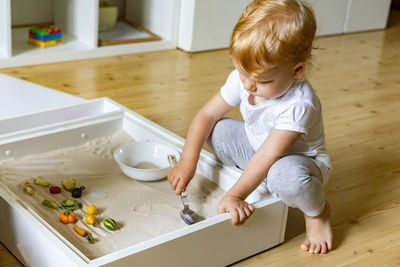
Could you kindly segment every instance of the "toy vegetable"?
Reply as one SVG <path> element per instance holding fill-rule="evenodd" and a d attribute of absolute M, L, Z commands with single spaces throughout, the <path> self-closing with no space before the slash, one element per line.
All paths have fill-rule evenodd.
<path fill-rule="evenodd" d="M 48 187 L 51 183 L 51 182 L 45 179 L 35 178 L 34 181 L 35 184 L 40 185 L 46 187 Z"/>
<path fill-rule="evenodd" d="M 61 211 L 59 218 L 62 223 L 66 224 L 70 223 L 74 223 L 76 220 L 76 216 L 74 212 L 70 211 L 63 211 L 62 213 Z"/>
<path fill-rule="evenodd" d="M 61 208 L 64 210 L 69 211 L 73 211 L 79 209 L 82 205 L 82 203 L 76 200 L 72 199 L 67 199 L 63 201 L 62 200 L 60 207 Z"/>
<path fill-rule="evenodd" d="M 83 229 L 76 226 L 73 227 L 73 228 L 75 232 L 76 232 L 81 236 L 86 238 L 89 242 L 90 243 L 94 243 L 94 240 L 92 236 Z"/>
<path fill-rule="evenodd" d="M 93 215 L 97 213 L 97 209 L 96 206 L 92 205 L 90 205 L 86 208 L 88 209 L 86 210 L 89 215 Z"/>
<path fill-rule="evenodd" d="M 50 186 L 49 188 L 49 192 L 52 194 L 57 194 L 61 192 L 61 188 L 57 186 Z"/>
<path fill-rule="evenodd" d="M 49 200 L 43 200 L 42 203 L 43 205 L 54 209 L 57 208 L 57 204 Z"/>
<path fill-rule="evenodd" d="M 74 188 L 76 184 L 76 180 L 73 178 L 68 178 L 64 179 L 61 183 L 61 184 L 65 190 L 70 191 Z"/>
<path fill-rule="evenodd" d="M 76 198 L 80 198 L 82 193 L 82 190 L 86 189 L 85 188 L 85 186 L 80 186 L 82 187 L 72 189 L 71 193 L 72 195 L 72 197 Z"/>
<path fill-rule="evenodd" d="M 109 230 L 113 231 L 116 230 L 117 226 L 115 220 L 111 219 L 112 218 L 107 218 L 104 222 L 104 226 Z"/>
<path fill-rule="evenodd" d="M 94 225 L 94 224 L 96 220 L 96 219 L 95 215 L 87 215 L 85 219 L 85 222 L 89 225 Z"/>
<path fill-rule="evenodd" d="M 34 190 L 32 186 L 33 185 L 28 182 L 26 182 L 23 186 L 23 191 L 27 192 L 28 194 L 32 195 L 34 194 Z"/>

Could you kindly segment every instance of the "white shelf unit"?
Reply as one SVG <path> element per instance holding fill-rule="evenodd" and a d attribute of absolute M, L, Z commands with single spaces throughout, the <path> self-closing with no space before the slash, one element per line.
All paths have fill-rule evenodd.
<path fill-rule="evenodd" d="M 161 37 L 161 40 L 103 46 L 98 46 L 98 26 L 99 0 L 0 0 L 0 36 L 6 36 L 0 39 L 0 68 L 4 68 L 48 63 L 97 57 L 101 57 L 158 50 L 176 48 L 177 31 L 179 6 L 180 0 L 108 0 L 112 2 L 118 2 L 119 7 L 124 9 L 122 14 L 126 20 L 130 21 Z M 44 48 L 35 46 L 28 43 L 28 25 L 47 23 L 51 23 L 63 30 L 63 44 Z M 17 25 L 27 25 L 26 27 L 12 27 Z"/>
<path fill-rule="evenodd" d="M 10 11 L 9 13 L 10 7 L 10 1 L 0 0 L 0 37 L 1 35 L 0 42 L 0 61 L 4 59 L 9 58 L 11 55 L 11 36 Z"/>

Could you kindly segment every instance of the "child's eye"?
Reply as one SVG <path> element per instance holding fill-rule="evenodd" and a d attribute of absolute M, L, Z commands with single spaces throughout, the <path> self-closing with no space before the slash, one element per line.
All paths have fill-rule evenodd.
<path fill-rule="evenodd" d="M 264 84 L 271 83 L 272 81 L 273 80 L 268 80 L 266 81 L 260 81 L 257 83 Z"/>

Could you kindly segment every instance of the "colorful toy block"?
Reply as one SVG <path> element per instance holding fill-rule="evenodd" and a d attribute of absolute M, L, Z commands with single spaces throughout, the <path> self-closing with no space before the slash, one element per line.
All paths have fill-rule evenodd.
<path fill-rule="evenodd" d="M 29 31 L 29 42 L 30 42 L 39 46 L 44 47 L 63 43 L 62 42 L 62 33 L 61 29 L 51 26 L 49 26 L 45 25 L 40 27 L 34 28 L 30 28 Z"/>

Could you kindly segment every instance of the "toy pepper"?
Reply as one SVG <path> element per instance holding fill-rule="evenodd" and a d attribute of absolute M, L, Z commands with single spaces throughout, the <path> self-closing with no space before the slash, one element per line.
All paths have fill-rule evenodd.
<path fill-rule="evenodd" d="M 76 220 L 76 214 L 74 212 L 70 211 L 64 211 L 60 213 L 59 218 L 62 223 L 66 224 L 70 223 L 74 223 Z"/>

